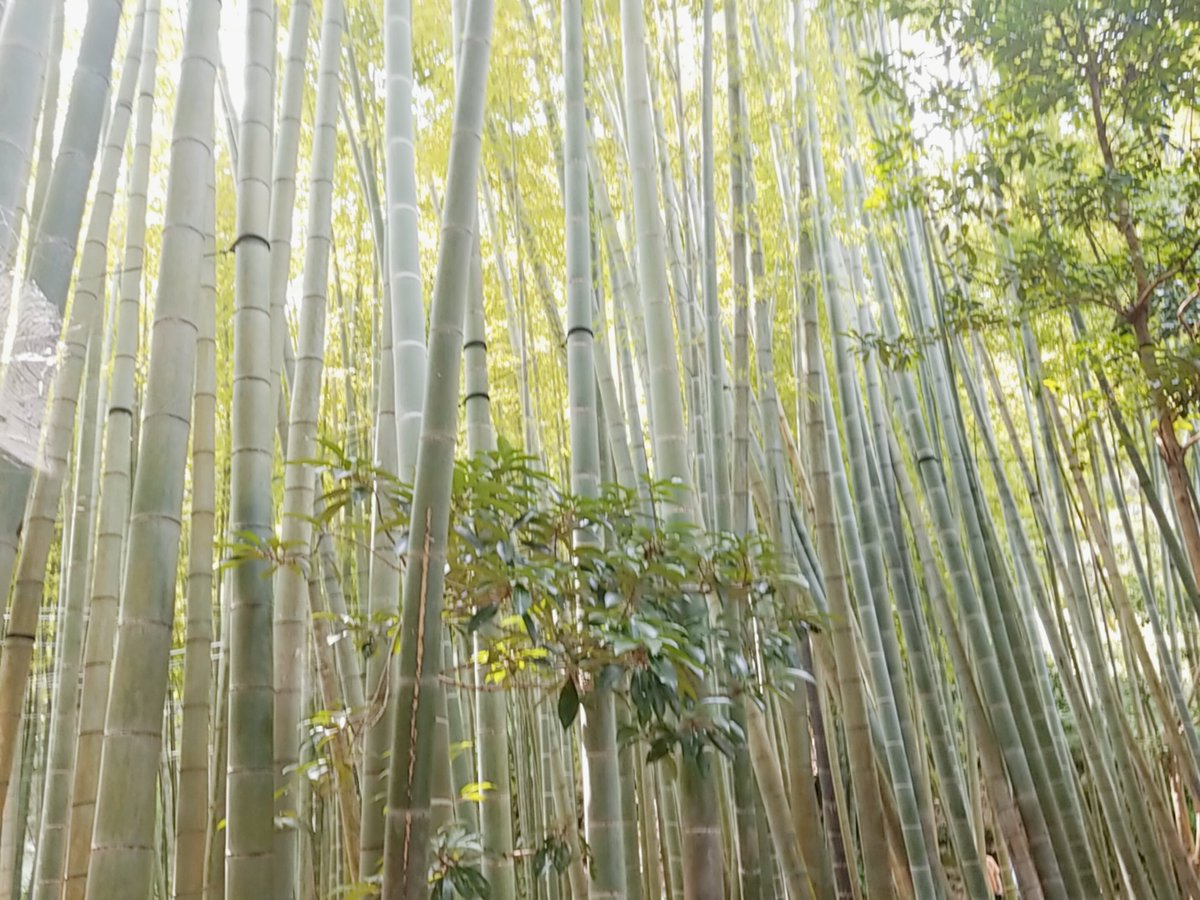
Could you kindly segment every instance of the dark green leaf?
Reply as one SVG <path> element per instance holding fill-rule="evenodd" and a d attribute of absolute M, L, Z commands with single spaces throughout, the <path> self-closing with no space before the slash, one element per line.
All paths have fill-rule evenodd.
<path fill-rule="evenodd" d="M 579 699 L 574 680 L 569 678 L 564 684 L 560 692 L 557 705 L 558 716 L 563 728 L 568 729 L 573 723 L 577 715 L 579 706 Z"/>

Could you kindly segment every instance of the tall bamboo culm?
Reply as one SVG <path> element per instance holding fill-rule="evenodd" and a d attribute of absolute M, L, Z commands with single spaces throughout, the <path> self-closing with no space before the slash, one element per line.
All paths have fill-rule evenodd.
<path fill-rule="evenodd" d="M 136 473 L 133 480 L 127 559 L 100 774 L 86 896 L 94 900 L 125 894 L 148 895 L 153 875 L 156 793 L 174 609 L 175 585 L 197 345 L 196 311 L 205 245 L 203 223 L 209 198 L 207 170 L 213 166 L 213 97 L 220 5 L 216 0 L 196 0 L 189 6 L 171 147 L 166 211 Z"/>
<path fill-rule="evenodd" d="M 477 214 L 476 188 L 479 166 L 493 14 L 492 0 L 470 0 L 465 17 L 461 74 L 456 85 L 454 124 L 430 325 L 429 357 L 420 444 L 415 472 L 408 568 L 405 572 L 394 732 L 389 770 L 384 859 L 383 896 L 389 900 L 418 900 L 426 890 L 426 858 L 430 836 L 430 800 L 433 762 L 434 709 L 442 656 L 441 611 L 454 449 L 457 435 L 457 398 L 470 265 Z"/>

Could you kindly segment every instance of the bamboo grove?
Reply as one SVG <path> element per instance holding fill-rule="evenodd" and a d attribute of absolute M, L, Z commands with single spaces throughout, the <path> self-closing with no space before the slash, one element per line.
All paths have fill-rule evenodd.
<path fill-rule="evenodd" d="M 0 900 L 427 898 L 870 900 L 1200 898 L 1200 476 L 1189 452 L 1200 434 L 1200 15 L 1186 0 L 235 0 L 0 0 L 0 893 Z"/>

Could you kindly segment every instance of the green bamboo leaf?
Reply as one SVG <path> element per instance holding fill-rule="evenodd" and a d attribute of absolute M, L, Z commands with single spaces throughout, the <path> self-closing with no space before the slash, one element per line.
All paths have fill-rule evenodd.
<path fill-rule="evenodd" d="M 557 715 L 564 730 L 569 729 L 575 720 L 579 707 L 579 699 L 576 687 L 573 679 L 568 679 L 560 691 L 557 706 Z"/>

